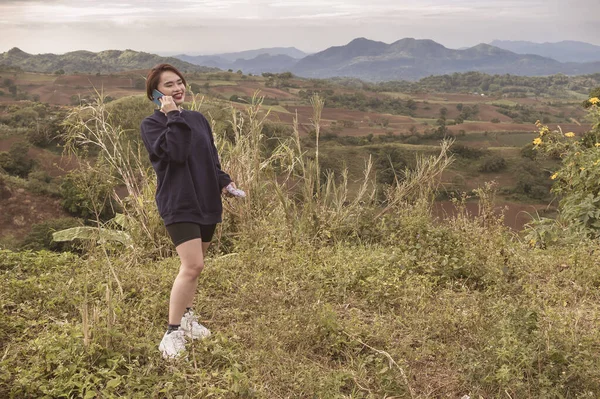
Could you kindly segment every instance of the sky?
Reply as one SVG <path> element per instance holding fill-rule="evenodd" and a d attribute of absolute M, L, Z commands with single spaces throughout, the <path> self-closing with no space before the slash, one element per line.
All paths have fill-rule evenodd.
<path fill-rule="evenodd" d="M 546 42 L 577 40 L 600 45 L 600 0 L 312 0 L 102 0 L 0 0 L 0 53 L 16 47 L 30 54 L 49 53 L 59 54 L 77 50 L 101 51 L 110 49 L 142 51 L 164 55 L 185 53 L 191 55 L 223 53 L 270 47 L 294 47 L 310 53 L 345 44 L 358 37 L 390 43 L 403 38 L 431 39 L 449 48 L 469 47 L 481 43 L 488 43 L 495 39 Z"/>

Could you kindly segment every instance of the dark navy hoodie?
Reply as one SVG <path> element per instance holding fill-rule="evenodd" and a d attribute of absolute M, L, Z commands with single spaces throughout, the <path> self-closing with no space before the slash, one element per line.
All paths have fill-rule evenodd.
<path fill-rule="evenodd" d="M 156 201 L 159 213 L 166 225 L 181 222 L 191 222 L 201 224 L 213 224 L 221 222 L 222 210 L 221 189 L 231 183 L 231 178 L 221 168 L 209 123 L 201 113 L 193 111 L 171 111 L 167 115 L 156 109 L 154 114 L 144 119 L 141 125 L 141 135 L 157 177 Z"/>

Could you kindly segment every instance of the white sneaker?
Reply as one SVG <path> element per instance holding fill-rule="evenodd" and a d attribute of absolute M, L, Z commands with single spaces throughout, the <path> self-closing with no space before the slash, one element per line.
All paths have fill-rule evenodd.
<path fill-rule="evenodd" d="M 183 316 L 181 320 L 181 324 L 180 329 L 184 331 L 186 336 L 195 339 L 200 339 L 209 337 L 212 333 L 206 327 L 198 323 L 198 319 L 196 315 L 191 311 L 187 311 Z"/>
<path fill-rule="evenodd" d="M 170 333 L 165 333 L 159 345 L 159 349 L 165 359 L 169 359 L 175 358 L 185 352 L 185 347 L 186 341 L 185 337 L 185 333 L 180 327 L 180 329 L 173 331 Z"/>

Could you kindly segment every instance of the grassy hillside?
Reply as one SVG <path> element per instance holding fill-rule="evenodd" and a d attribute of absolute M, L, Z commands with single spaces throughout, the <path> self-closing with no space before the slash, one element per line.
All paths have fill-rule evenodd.
<path fill-rule="evenodd" d="M 569 229 L 553 240 L 523 238 L 507 229 L 494 209 L 496 192 L 493 184 L 482 185 L 477 191 L 479 216 L 470 216 L 463 198 L 454 217 L 441 221 L 432 216 L 432 203 L 453 163 L 468 163 L 474 149 L 451 154 L 447 143 L 429 145 L 422 157 L 410 157 L 419 145 L 392 143 L 338 146 L 302 137 L 298 128 L 280 135 L 275 145 L 269 139 L 274 127 L 263 128 L 267 120 L 259 100 L 245 109 L 222 110 L 217 103 L 190 103 L 189 107 L 202 110 L 212 122 L 223 167 L 248 194 L 246 200 L 224 200 L 226 210 L 199 285 L 196 309 L 214 336 L 188 345 L 188 358 L 166 363 L 156 348 L 165 327 L 169 289 L 179 266 L 153 203 L 155 180 L 132 142 L 141 116 L 147 113 L 148 102 L 140 97 L 83 105 L 69 114 L 64 145 L 71 149 L 80 167 L 67 181 L 68 196 L 87 214 L 88 227 L 103 227 L 91 241 L 82 236 L 64 244 L 69 253 L 0 250 L 0 267 L 4 283 L 0 289 L 0 397 L 261 398 L 338 398 L 541 397 L 592 398 L 600 395 L 599 320 L 600 281 L 599 242 Z M 364 179 L 352 182 L 344 173 L 323 175 L 323 168 L 335 158 L 324 156 L 353 150 L 352 159 L 369 160 L 361 167 L 350 165 Z M 373 174 L 384 172 L 385 160 L 404 171 L 396 184 L 381 187 L 373 185 Z M 314 96 L 313 129 L 321 131 L 323 100 Z M 11 158 L 13 168 L 27 167 L 26 158 Z M 113 206 L 123 214 L 118 220 L 108 220 Z M 125 184 L 129 197 L 110 195 Z M 385 173 L 378 178 L 395 178 Z"/>
<path fill-rule="evenodd" d="M 539 251 L 512 240 L 510 234 L 461 220 L 440 226 L 403 211 L 401 225 L 387 241 L 376 245 L 338 244 L 333 246 L 303 245 L 293 247 L 265 231 L 255 245 L 227 254 L 213 253 L 202 276 L 196 306 L 203 322 L 214 332 L 210 339 L 188 346 L 188 359 L 175 363 L 163 362 L 157 349 L 166 318 L 168 295 L 178 264 L 173 258 L 157 261 L 138 258 L 124 249 L 107 259 L 99 255 L 82 258 L 65 254 L 0 252 L 0 266 L 5 280 L 0 301 L 2 306 L 0 394 L 5 397 L 70 397 L 189 398 L 220 397 L 289 398 L 304 397 L 359 398 L 398 397 L 402 398 L 475 397 L 596 397 L 600 392 L 600 363 L 598 359 L 599 271 L 596 255 L 597 243 Z"/>
<path fill-rule="evenodd" d="M 0 55 L 0 65 L 12 67 L 18 67 L 25 71 L 44 73 L 52 73 L 61 74 L 78 72 L 83 73 L 109 73 L 137 69 L 146 69 L 160 63 L 169 63 L 184 71 L 200 71 L 205 72 L 218 69 L 199 66 L 171 57 L 163 57 L 153 54 L 128 50 L 123 51 L 117 50 L 108 50 L 96 53 L 88 51 L 75 51 L 60 55 L 54 54 L 42 54 L 34 55 L 26 53 L 16 47 Z"/>

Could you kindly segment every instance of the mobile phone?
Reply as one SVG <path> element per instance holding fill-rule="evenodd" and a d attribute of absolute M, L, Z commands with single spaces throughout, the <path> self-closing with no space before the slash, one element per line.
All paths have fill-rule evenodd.
<path fill-rule="evenodd" d="M 234 196 L 237 197 L 245 198 L 246 196 L 245 192 L 242 190 L 235 188 L 230 184 L 227 186 L 226 187 L 227 191 Z"/>
<path fill-rule="evenodd" d="M 161 92 L 155 89 L 154 89 L 152 93 L 153 100 L 152 100 L 157 106 L 161 107 L 162 105 L 159 99 L 161 97 L 165 95 L 161 93 Z"/>

